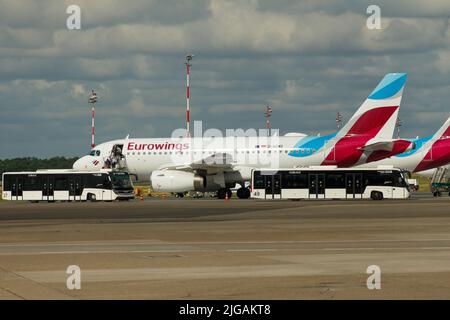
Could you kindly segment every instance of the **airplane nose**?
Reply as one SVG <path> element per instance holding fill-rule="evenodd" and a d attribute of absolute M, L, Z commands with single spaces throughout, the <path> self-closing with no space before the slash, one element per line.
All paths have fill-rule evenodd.
<path fill-rule="evenodd" d="M 74 170 L 82 170 L 83 168 L 84 157 L 83 157 L 79 159 L 74 162 L 73 167 Z"/>
<path fill-rule="evenodd" d="M 101 169 L 103 165 L 103 163 L 100 158 L 96 157 L 93 157 L 89 155 L 81 158 L 76 161 L 73 165 L 73 169 L 77 171 L 96 171 Z"/>

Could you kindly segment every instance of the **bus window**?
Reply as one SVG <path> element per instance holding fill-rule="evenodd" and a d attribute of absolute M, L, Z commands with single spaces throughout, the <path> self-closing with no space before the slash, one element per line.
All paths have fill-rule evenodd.
<path fill-rule="evenodd" d="M 68 182 L 67 177 L 61 176 L 56 176 L 55 179 L 55 185 L 54 189 L 57 190 L 67 190 L 68 186 Z"/>
<path fill-rule="evenodd" d="M 112 173 L 111 176 L 112 187 L 115 189 L 128 189 L 133 187 L 129 176 L 127 173 L 119 172 L 121 173 Z"/>
<path fill-rule="evenodd" d="M 103 181 L 102 174 L 88 174 L 83 177 L 83 181 L 85 189 L 86 188 L 102 188 L 103 185 Z"/>
<path fill-rule="evenodd" d="M 33 176 L 30 175 L 25 178 L 23 190 L 28 191 L 38 191 L 42 190 L 41 179 L 41 177 L 36 175 L 34 176 Z"/>
<path fill-rule="evenodd" d="M 264 177 L 261 173 L 260 171 L 255 171 L 254 173 L 253 188 L 256 189 L 263 189 L 265 188 Z"/>
<path fill-rule="evenodd" d="M 307 174 L 303 173 L 295 173 L 283 172 L 282 184 L 282 188 L 291 189 L 295 189 L 308 188 L 308 178 Z"/>
<path fill-rule="evenodd" d="M 345 184 L 345 175 L 341 173 L 326 173 L 326 188 L 335 189 L 343 189 L 346 187 Z"/>
<path fill-rule="evenodd" d="M 15 180 L 15 176 L 9 175 L 4 175 L 3 188 L 4 191 L 11 191 L 11 184 L 12 186 L 11 180 L 12 182 L 14 178 Z"/>
<path fill-rule="evenodd" d="M 392 173 L 380 172 L 366 172 L 368 173 L 364 173 L 364 186 L 369 186 L 367 185 L 374 186 L 393 186 L 394 181 Z"/>
<path fill-rule="evenodd" d="M 405 181 L 405 179 L 401 172 L 396 172 L 391 175 L 393 175 L 393 179 L 394 183 L 393 186 L 396 187 L 402 187 L 409 188 L 409 184 Z"/>

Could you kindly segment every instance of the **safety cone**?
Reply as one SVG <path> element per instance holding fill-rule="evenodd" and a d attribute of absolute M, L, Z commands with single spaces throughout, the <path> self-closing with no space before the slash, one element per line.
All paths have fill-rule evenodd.
<path fill-rule="evenodd" d="M 144 198 L 142 194 L 140 197 L 140 201 L 144 201 Z"/>
<path fill-rule="evenodd" d="M 225 197 L 224 202 L 228 202 L 229 200 L 228 193 L 227 191 Z"/>

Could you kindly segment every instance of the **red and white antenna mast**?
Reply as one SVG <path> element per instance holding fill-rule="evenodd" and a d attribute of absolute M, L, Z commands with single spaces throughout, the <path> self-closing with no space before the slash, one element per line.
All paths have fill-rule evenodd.
<path fill-rule="evenodd" d="M 268 135 L 270 136 L 270 117 L 272 113 L 272 108 L 271 106 L 267 106 L 266 109 L 266 111 L 264 112 L 266 120 L 266 127 Z"/>
<path fill-rule="evenodd" d="M 91 115 L 91 148 L 94 148 L 95 146 L 95 104 L 97 101 L 97 94 L 96 94 L 93 89 L 89 98 L 89 103 L 92 104 Z"/>
<path fill-rule="evenodd" d="M 187 54 L 185 58 L 186 58 L 186 64 L 185 62 L 186 68 L 186 131 L 187 137 L 190 137 L 190 86 L 189 82 L 190 78 L 190 68 L 192 65 L 191 66 L 190 62 L 193 58 L 194 54 Z"/>

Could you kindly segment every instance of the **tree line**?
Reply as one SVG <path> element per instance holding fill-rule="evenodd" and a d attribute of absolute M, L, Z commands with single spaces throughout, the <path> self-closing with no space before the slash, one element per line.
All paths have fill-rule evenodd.
<path fill-rule="evenodd" d="M 69 158 L 63 157 L 54 157 L 46 159 L 41 159 L 34 157 L 26 157 L 24 158 L 4 159 L 0 159 L 0 175 L 4 172 L 27 171 L 35 171 L 39 169 L 71 169 L 73 164 L 79 157 L 73 157 Z"/>

